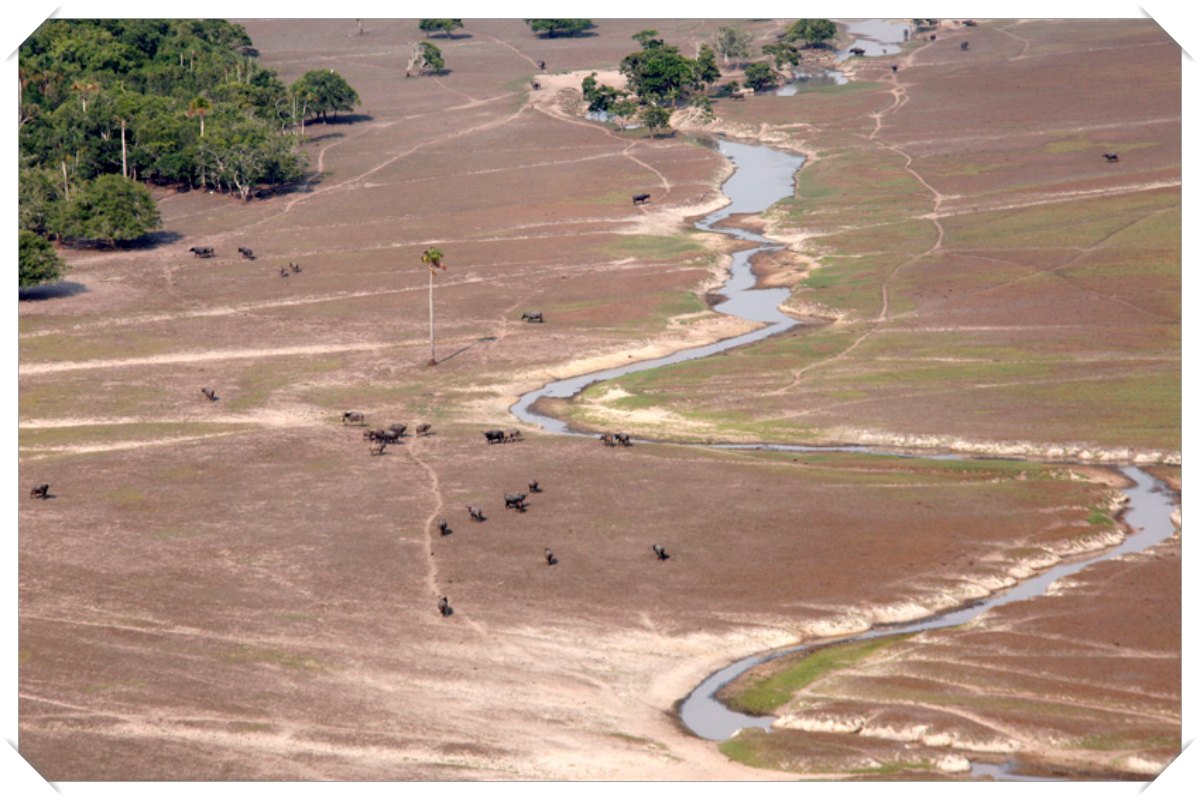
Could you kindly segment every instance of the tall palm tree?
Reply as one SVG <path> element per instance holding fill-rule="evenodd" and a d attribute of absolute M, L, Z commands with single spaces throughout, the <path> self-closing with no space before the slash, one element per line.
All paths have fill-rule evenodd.
<path fill-rule="evenodd" d="M 200 136 L 204 138 L 204 120 L 211 108 L 211 103 L 205 98 L 199 96 L 190 101 L 186 114 L 189 118 L 194 117 L 199 117 L 200 121 Z"/>
<path fill-rule="evenodd" d="M 444 254 L 438 249 L 434 247 L 429 247 L 424 252 L 421 258 L 421 262 L 429 266 L 429 321 L 431 356 L 429 365 L 436 365 L 437 363 L 434 345 L 433 279 L 434 275 L 439 268 L 445 271 L 446 267 L 443 262 Z"/>
<path fill-rule="evenodd" d="M 88 97 L 100 93 L 100 87 L 96 82 L 85 79 L 74 81 L 71 88 L 80 95 L 83 111 L 86 115 L 87 107 Z"/>

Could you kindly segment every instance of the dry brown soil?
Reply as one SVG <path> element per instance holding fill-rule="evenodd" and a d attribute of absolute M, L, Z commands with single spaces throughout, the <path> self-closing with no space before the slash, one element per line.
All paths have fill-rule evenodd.
<path fill-rule="evenodd" d="M 645 26 L 681 43 L 708 36 L 717 21 L 605 21 L 594 37 L 541 41 L 518 20 L 468 23 L 467 36 L 441 42 L 450 74 L 403 79 L 415 21 L 371 21 L 360 38 L 351 21 L 248 21 L 261 60 L 288 81 L 316 65 L 337 68 L 364 98 L 355 118 L 308 128 L 314 178 L 297 192 L 246 204 L 202 192 L 161 194 L 164 228 L 179 239 L 134 251 L 70 253 L 71 279 L 87 289 L 20 305 L 20 752 L 49 779 L 724 779 L 796 777 L 737 764 L 679 728 L 671 707 L 710 671 L 750 652 L 955 605 L 1011 581 L 1011 573 L 1111 540 L 1111 531 L 1087 518 L 1111 499 L 1112 487 L 1032 463 L 961 464 L 853 456 L 790 456 L 640 444 L 628 449 L 526 431 L 524 442 L 487 446 L 482 429 L 514 426 L 506 405 L 544 380 L 728 335 L 744 326 L 715 318 L 699 298 L 723 263 L 722 242 L 689 233 L 678 221 L 717 205 L 724 160 L 681 136 L 651 140 L 570 117 L 569 80 L 548 75 L 539 93 L 527 89 L 538 58 L 553 72 L 612 68 Z M 347 409 L 363 410 L 371 424 L 432 422 L 435 432 L 371 457 L 358 427 L 339 424 Z M 444 250 L 449 270 L 436 276 L 438 366 L 428 368 L 427 275 L 418 255 L 432 243 Z M 502 496 L 537 478 L 545 488 L 524 514 L 502 509 Z M 218 258 L 193 260 L 190 245 L 216 246 Z M 523 309 L 543 310 L 546 325 L 520 324 Z M 50 482 L 50 500 L 28 499 L 29 485 Z M 629 194 L 649 190 L 655 202 L 633 209 Z M 465 505 L 481 505 L 490 519 L 471 523 Z M 434 605 L 445 594 L 456 612 L 444 620 Z M 658 541 L 673 557 L 660 564 L 649 548 Z M 1169 696 L 1169 675 L 1144 690 Z M 260 254 L 254 263 L 235 257 L 242 244 Z M 214 385 L 221 400 L 209 404 L 199 387 Z M 287 262 L 300 262 L 303 273 L 278 277 Z M 436 518 L 446 517 L 454 533 L 438 536 Z M 782 23 L 748 25 L 760 37 Z"/>

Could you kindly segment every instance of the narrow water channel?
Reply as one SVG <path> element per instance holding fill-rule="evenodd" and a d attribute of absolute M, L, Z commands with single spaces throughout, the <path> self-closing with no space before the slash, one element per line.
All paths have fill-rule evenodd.
<path fill-rule="evenodd" d="M 734 254 L 729 280 L 717 291 L 728 299 L 713 307 L 716 311 L 765 324 L 759 329 L 705 346 L 686 349 L 669 355 L 553 382 L 522 396 L 510 410 L 521 420 L 553 433 L 580 435 L 561 420 L 533 411 L 532 406 L 542 397 L 571 398 L 595 382 L 704 357 L 757 341 L 794 327 L 800 323 L 779 309 L 790 293 L 788 289 L 757 289 L 749 261 L 756 253 L 783 248 L 754 232 L 718 224 L 733 214 L 759 213 L 793 192 L 795 176 L 804 158 L 763 147 L 720 141 L 718 149 L 732 161 L 736 171 L 721 187 L 731 204 L 695 223 L 702 230 L 724 233 L 755 245 Z M 1135 486 L 1124 491 L 1130 500 L 1122 519 L 1134 531 L 1119 546 L 1089 558 L 1063 563 L 990 598 L 956 610 L 909 623 L 881 626 L 862 634 L 801 645 L 746 657 L 710 675 L 680 704 L 680 717 L 685 726 L 699 737 L 718 741 L 727 739 L 741 728 L 769 729 L 775 717 L 755 717 L 732 711 L 715 699 L 714 692 L 755 665 L 817 646 L 951 627 L 969 622 L 992 608 L 1042 595 L 1052 583 L 1101 561 L 1146 549 L 1172 536 L 1174 496 L 1161 482 L 1137 467 L 1124 466 L 1119 469 Z M 723 448 L 811 451 L 843 451 L 889 455 L 907 455 L 864 446 L 750 445 L 694 445 Z M 980 765 L 978 775 L 1007 776 L 1009 766 Z M 921 457 L 957 459 L 963 456 L 945 452 Z"/>

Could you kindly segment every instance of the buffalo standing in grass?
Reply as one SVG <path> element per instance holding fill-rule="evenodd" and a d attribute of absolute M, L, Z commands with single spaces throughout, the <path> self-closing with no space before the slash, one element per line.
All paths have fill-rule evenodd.
<path fill-rule="evenodd" d="M 669 559 L 669 555 L 661 545 L 657 544 L 653 544 L 652 549 L 659 561 L 664 561 Z"/>
<path fill-rule="evenodd" d="M 193 253 L 195 257 L 202 258 L 210 258 L 215 256 L 215 250 L 211 247 L 193 247 L 188 250 Z"/>
<path fill-rule="evenodd" d="M 202 394 L 211 402 L 216 402 L 219 398 L 216 394 L 214 389 L 205 387 L 201 389 Z"/>
<path fill-rule="evenodd" d="M 651 197 L 651 195 L 647 193 L 640 193 L 632 196 L 634 206 L 643 204 L 649 201 Z"/>
<path fill-rule="evenodd" d="M 443 617 L 447 617 L 453 614 L 453 609 L 450 605 L 447 597 L 443 596 L 438 600 L 438 610 Z"/>
<path fill-rule="evenodd" d="M 251 249 L 246 247 L 237 247 L 238 251 L 244 259 L 249 260 L 255 260 L 256 257 Z"/>
<path fill-rule="evenodd" d="M 536 311 L 527 311 L 522 314 L 521 319 L 532 323 L 544 323 L 544 316 L 542 312 Z"/>
<path fill-rule="evenodd" d="M 50 484 L 40 484 L 33 487 L 30 493 L 31 499 L 48 499 Z"/>
<path fill-rule="evenodd" d="M 478 522 L 482 522 L 486 520 L 486 518 L 483 512 L 480 508 L 469 505 L 466 508 L 473 521 Z"/>
<path fill-rule="evenodd" d="M 546 561 L 549 566 L 552 566 L 558 563 L 558 560 L 555 556 L 553 552 L 550 548 L 545 548 L 545 555 Z"/>
<path fill-rule="evenodd" d="M 444 517 L 437 520 L 437 526 L 442 537 L 452 534 L 452 530 L 449 526 L 447 521 Z"/>
<path fill-rule="evenodd" d="M 1119 161 L 1119 155 L 1116 153 L 1104 153 L 1103 155 L 1106 160 L 1110 163 L 1117 162 Z"/>
<path fill-rule="evenodd" d="M 506 441 L 506 433 L 502 430 L 490 430 L 484 432 L 488 444 L 503 443 Z"/>
<path fill-rule="evenodd" d="M 365 424 L 365 416 L 363 413 L 355 411 L 347 411 L 342 414 L 342 421 L 344 425 L 348 423 L 361 424 Z"/>

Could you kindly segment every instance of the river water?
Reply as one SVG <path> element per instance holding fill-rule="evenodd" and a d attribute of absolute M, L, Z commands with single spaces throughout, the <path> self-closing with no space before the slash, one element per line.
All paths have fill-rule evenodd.
<path fill-rule="evenodd" d="M 686 349 L 669 355 L 553 382 L 522 396 L 510 410 L 521 420 L 558 434 L 585 435 L 571 430 L 564 421 L 531 410 L 540 397 L 569 398 L 596 382 L 712 355 L 780 333 L 800 323 L 779 309 L 790 293 L 788 289 L 756 289 L 749 260 L 758 252 L 780 250 L 782 246 L 752 232 L 719 224 L 733 214 L 759 213 L 783 198 L 793 196 L 795 173 L 803 163 L 803 157 L 765 148 L 721 140 L 718 149 L 732 161 L 736 170 L 721 188 L 731 203 L 696 223 L 699 229 L 731 235 L 753 246 L 734 254 L 728 281 L 717 291 L 728 299 L 713 307 L 715 311 L 762 323 L 762 328 L 709 345 Z M 1120 545 L 1095 556 L 1060 564 L 987 599 L 956 610 L 905 624 L 881 626 L 861 634 L 816 642 L 749 656 L 710 675 L 680 705 L 681 722 L 696 735 L 711 740 L 725 740 L 741 728 L 769 729 L 775 717 L 755 717 L 732 711 L 715 699 L 714 692 L 755 665 L 813 647 L 937 629 L 965 624 L 991 609 L 1044 594 L 1051 584 L 1101 561 L 1146 549 L 1172 536 L 1174 495 L 1159 481 L 1137 467 L 1124 466 L 1119 469 L 1135 486 L 1124 491 L 1130 500 L 1123 519 L 1133 532 Z M 806 451 L 841 451 L 895 455 L 906 455 L 864 446 L 748 445 L 696 445 L 697 446 Z M 1009 775 L 1011 766 L 973 765 L 972 775 L 1002 777 Z M 958 459 L 959 455 L 948 453 L 922 457 Z"/>

